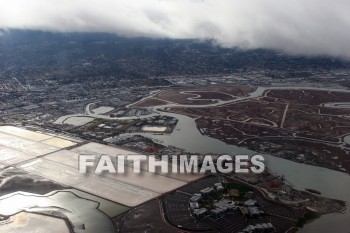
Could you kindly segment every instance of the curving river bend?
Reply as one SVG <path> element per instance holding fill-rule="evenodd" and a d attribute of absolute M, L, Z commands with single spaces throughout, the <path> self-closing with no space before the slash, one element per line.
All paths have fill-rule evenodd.
<path fill-rule="evenodd" d="M 319 88 L 309 87 L 259 87 L 247 97 L 241 97 L 228 101 L 219 101 L 213 104 L 192 106 L 194 105 L 185 105 L 175 104 L 153 107 L 154 114 L 135 117 L 110 118 L 109 116 L 104 116 L 91 113 L 89 109 L 90 105 L 87 106 L 85 116 L 104 119 L 117 119 L 122 120 L 146 118 L 157 115 L 164 115 L 177 118 L 178 123 L 174 131 L 168 135 L 158 135 L 147 133 L 135 133 L 161 142 L 161 144 L 174 146 L 185 150 L 190 153 L 202 153 L 229 154 L 233 155 L 242 154 L 257 154 L 256 152 L 243 148 L 227 144 L 221 141 L 201 134 L 196 127 L 195 119 L 178 114 L 163 112 L 156 110 L 166 107 L 196 107 L 213 106 L 240 101 L 250 98 L 261 96 L 267 89 L 306 89 L 350 92 L 349 90 Z M 330 198 L 343 200 L 350 204 L 350 175 L 324 168 L 302 164 L 276 157 L 265 155 L 267 168 L 272 172 L 282 176 L 297 189 L 302 190 L 306 188 L 310 188 L 321 191 L 323 196 Z M 348 208 L 344 214 L 328 214 L 308 224 L 298 232 L 305 233 L 313 232 L 326 233 L 332 232 L 339 233 L 349 233 L 350 210 Z M 345 140 L 350 141 L 348 137 Z M 76 115 L 80 117 L 83 115 Z"/>
<path fill-rule="evenodd" d="M 288 160 L 267 155 L 265 155 L 266 165 L 270 171 L 279 175 L 283 175 L 285 179 L 297 189 L 302 190 L 306 188 L 311 188 L 322 192 L 322 196 L 330 198 L 342 200 L 350 204 L 350 177 L 348 174 L 324 168 L 298 163 Z M 171 135 L 158 135 L 146 133 L 136 133 L 152 139 L 156 139 L 164 145 L 170 145 L 183 149 L 190 153 L 204 153 L 229 154 L 233 155 L 242 154 L 247 154 L 251 155 L 257 153 L 248 149 L 227 144 L 221 141 L 201 134 L 196 126 L 195 119 L 174 113 L 162 112 L 154 110 L 159 114 L 177 118 L 179 122 Z M 335 232 L 336 233 L 349 233 L 350 227 L 349 223 L 350 217 L 350 210 L 349 207 L 343 215 L 338 213 L 325 215 L 304 226 L 299 232 L 304 233 L 316 232 L 323 233 Z M 302 87 L 277 87 L 267 88 L 259 87 L 255 92 L 251 93 L 249 97 L 243 97 L 228 101 L 220 101 L 217 103 L 208 105 L 207 106 L 219 105 L 243 100 L 248 98 L 257 97 L 263 94 L 266 89 L 307 89 L 350 92 L 349 90 L 330 89 Z M 188 105 L 168 105 L 164 106 L 158 106 L 157 109 L 164 107 L 185 107 Z M 202 107 L 206 105 L 201 105 L 196 107 Z M 190 107 L 194 107 L 192 104 Z"/>

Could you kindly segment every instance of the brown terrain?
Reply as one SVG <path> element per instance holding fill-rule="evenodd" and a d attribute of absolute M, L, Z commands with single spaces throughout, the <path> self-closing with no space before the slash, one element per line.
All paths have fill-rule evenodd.
<path fill-rule="evenodd" d="M 148 98 L 137 103 L 132 106 L 137 107 L 149 107 L 170 104 L 202 105 L 216 103 L 220 100 L 224 101 L 233 100 L 236 96 L 240 97 L 245 96 L 257 89 L 256 87 L 250 86 L 215 86 L 213 87 L 187 88 L 185 89 L 170 89 L 162 91 L 157 94 L 153 97 Z"/>
<path fill-rule="evenodd" d="M 350 93 L 343 92 L 312 90 L 268 90 L 261 97 L 248 99 L 218 106 L 198 108 L 185 107 L 168 108 L 167 111 L 173 112 L 197 118 L 196 123 L 201 133 L 221 140 L 227 143 L 246 147 L 261 153 L 267 153 L 295 161 L 329 168 L 350 173 L 350 145 L 344 141 L 344 137 L 350 134 L 350 108 L 330 108 L 323 105 L 327 103 L 350 102 Z"/>

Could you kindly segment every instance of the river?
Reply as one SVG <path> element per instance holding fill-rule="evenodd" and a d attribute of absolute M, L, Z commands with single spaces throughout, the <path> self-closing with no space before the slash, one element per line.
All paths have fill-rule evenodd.
<path fill-rule="evenodd" d="M 285 180 L 292 184 L 295 189 L 302 190 L 306 188 L 311 188 L 322 192 L 322 196 L 330 198 L 342 200 L 350 203 L 350 176 L 346 174 L 328 169 L 299 163 L 284 159 L 268 155 L 264 155 L 267 167 L 270 172 L 285 176 Z M 227 144 L 219 140 L 201 134 L 196 126 L 195 119 L 182 115 L 170 113 L 161 113 L 165 115 L 178 118 L 178 123 L 172 134 L 168 135 L 160 135 L 145 133 L 135 133 L 141 135 L 162 142 L 160 143 L 167 146 L 171 145 L 185 150 L 190 153 L 199 153 L 208 154 L 212 153 L 219 154 L 231 154 L 229 155 L 245 154 L 252 155 L 257 153 L 248 149 Z M 349 228 L 350 212 L 348 208 L 345 214 L 331 214 L 325 215 L 318 219 L 306 225 L 300 232 L 305 233 L 313 232 L 326 233 L 332 232 L 339 233 L 349 233 Z"/>
<path fill-rule="evenodd" d="M 201 134 L 196 126 L 195 119 L 185 116 L 177 114 L 158 111 L 157 109 L 161 109 L 167 107 L 195 107 L 216 106 L 235 102 L 260 96 L 267 90 L 272 89 L 305 89 L 331 91 L 335 91 L 350 92 L 350 90 L 334 89 L 310 87 L 258 87 L 257 90 L 244 97 L 237 97 L 236 99 L 227 101 L 218 101 L 217 103 L 205 105 L 185 105 L 175 104 L 159 106 L 152 108 L 154 113 L 150 115 L 146 115 L 138 117 L 131 117 L 111 118 L 108 116 L 104 116 L 91 113 L 89 109 L 90 105 L 86 106 L 86 112 L 85 116 L 96 118 L 125 120 L 141 118 L 147 118 L 156 115 L 164 115 L 177 118 L 178 124 L 172 133 L 168 135 L 157 135 L 149 133 L 135 133 L 138 135 L 142 135 L 149 138 L 158 140 L 162 144 L 167 146 L 171 145 L 185 150 L 190 153 L 199 153 L 208 154 L 212 153 L 219 154 L 229 154 L 231 155 L 244 154 L 252 155 L 257 153 L 248 149 L 227 144 L 221 141 Z M 268 169 L 272 172 L 282 176 L 297 189 L 302 190 L 306 188 L 311 188 L 322 192 L 322 196 L 350 202 L 350 175 L 324 168 L 298 163 L 269 155 L 265 155 L 266 164 Z M 309 223 L 299 232 L 304 233 L 327 233 L 331 232 L 338 233 L 349 233 L 350 210 L 348 208 L 344 214 L 332 214 L 324 215 L 318 219 Z M 349 141 L 349 137 L 346 137 L 346 141 Z"/>
<path fill-rule="evenodd" d="M 302 190 L 306 188 L 311 188 L 322 192 L 322 196 L 330 198 L 342 200 L 350 203 L 350 177 L 348 174 L 324 168 L 298 163 L 288 160 L 268 155 L 265 155 L 266 164 L 269 171 L 285 177 L 285 180 L 292 184 L 295 189 Z M 185 116 L 177 114 L 164 112 L 158 112 L 159 114 L 177 118 L 179 122 L 173 132 L 169 135 L 158 135 L 146 133 L 137 133 L 137 135 L 141 135 L 149 138 L 158 140 L 162 144 L 167 146 L 171 145 L 185 150 L 190 153 L 199 153 L 208 154 L 212 153 L 219 154 L 229 154 L 231 155 L 244 154 L 252 155 L 257 153 L 248 149 L 227 144 L 217 139 L 211 138 L 200 133 L 196 126 L 195 119 Z M 349 233 L 350 227 L 350 211 L 348 208 L 344 214 L 337 213 L 325 215 L 307 224 L 298 232 L 305 233 L 327 233 L 331 232 L 338 233 Z M 231 101 L 222 101 L 213 105 L 219 105 L 228 102 L 234 102 L 253 97 L 257 97 L 263 94 L 266 89 L 307 89 L 350 92 L 349 90 L 327 89 L 318 88 L 290 87 L 282 87 L 267 88 L 259 87 L 255 92 L 251 93 L 249 97 L 244 97 Z M 164 107 L 178 107 L 181 105 L 168 105 L 164 106 L 158 106 L 157 109 Z M 202 105 L 196 107 L 204 107 Z"/>

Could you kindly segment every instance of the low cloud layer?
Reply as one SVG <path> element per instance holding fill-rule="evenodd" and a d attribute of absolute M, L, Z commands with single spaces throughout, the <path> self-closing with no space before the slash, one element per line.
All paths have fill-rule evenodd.
<path fill-rule="evenodd" d="M 184 38 L 211 40 L 225 47 L 238 47 L 246 49 L 263 48 L 280 50 L 291 54 L 314 55 L 328 55 L 338 57 L 350 58 L 350 0 L 345 0 L 0 0 L 0 28 L 35 29 L 58 32 L 109 32 L 127 36 L 140 36 L 177 39 Z"/>

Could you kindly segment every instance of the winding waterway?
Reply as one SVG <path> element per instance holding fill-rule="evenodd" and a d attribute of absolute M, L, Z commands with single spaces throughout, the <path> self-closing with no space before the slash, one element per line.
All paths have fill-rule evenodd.
<path fill-rule="evenodd" d="M 310 188 L 321 191 L 323 196 L 330 198 L 342 200 L 350 203 L 350 176 L 346 174 L 328 169 L 299 163 L 265 154 L 266 165 L 270 172 L 285 176 L 285 180 L 292 184 L 295 189 L 302 190 L 306 188 Z M 156 140 L 162 144 L 167 146 L 171 145 L 185 150 L 190 153 L 197 153 L 210 154 L 210 153 L 235 155 L 240 154 L 245 154 L 252 155 L 257 153 L 248 149 L 227 144 L 221 141 L 201 134 L 198 130 L 194 119 L 186 116 L 170 113 L 161 113 L 165 115 L 178 118 L 178 123 L 172 134 L 168 135 L 160 135 L 144 133 L 137 133 L 137 134 Z M 306 225 L 300 232 L 304 233 L 311 232 L 327 233 L 331 232 L 342 233 L 349 233 L 349 228 L 350 212 L 348 208 L 345 214 L 331 214 L 325 215 L 318 219 Z"/>
<path fill-rule="evenodd" d="M 156 115 L 163 115 L 178 118 L 178 123 L 173 132 L 169 135 L 158 135 L 147 133 L 136 133 L 161 142 L 161 144 L 174 146 L 185 150 L 190 153 L 208 153 L 237 155 L 238 154 L 246 154 L 251 155 L 257 153 L 248 149 L 227 144 L 221 141 L 201 134 L 196 127 L 195 119 L 185 116 L 177 114 L 158 111 L 157 109 L 161 109 L 167 107 L 195 107 L 216 106 L 261 96 L 266 90 L 273 89 L 293 89 L 297 90 L 301 89 L 350 92 L 349 90 L 333 89 L 309 87 L 259 87 L 247 97 L 237 97 L 236 99 L 227 101 L 218 101 L 217 103 L 205 105 L 187 105 L 173 104 L 154 107 L 154 114 L 135 117 L 110 118 L 109 116 L 104 116 L 91 113 L 88 105 L 86 109 L 86 116 L 96 118 L 125 120 L 147 118 Z M 323 196 L 330 198 L 339 199 L 350 203 L 350 176 L 347 174 L 331 170 L 330 169 L 307 165 L 268 155 L 265 155 L 266 165 L 271 172 L 281 175 L 297 189 L 302 190 L 306 188 L 310 188 L 321 191 Z M 328 214 L 306 225 L 300 232 L 305 233 L 313 232 L 326 233 L 332 232 L 339 233 L 349 233 L 350 210 L 348 208 L 344 214 Z M 346 141 L 350 141 L 347 136 Z"/>
<path fill-rule="evenodd" d="M 268 155 L 265 155 L 266 164 L 270 172 L 281 175 L 298 190 L 303 190 L 306 188 L 311 188 L 322 192 L 322 196 L 335 199 L 343 200 L 350 203 L 350 176 L 344 173 L 324 168 L 298 163 L 288 160 Z M 257 153 L 248 149 L 227 144 L 217 139 L 211 138 L 200 133 L 196 126 L 195 119 L 185 116 L 177 114 L 165 112 L 158 112 L 159 114 L 177 118 L 179 122 L 171 135 L 160 135 L 144 133 L 136 133 L 161 142 L 161 144 L 168 146 L 171 145 L 185 150 L 190 153 L 203 153 L 229 154 L 231 155 L 244 154 L 252 155 Z M 313 221 L 305 226 L 298 232 L 305 233 L 315 232 L 324 233 L 334 232 L 337 233 L 349 233 L 350 210 L 348 208 L 344 214 L 339 213 L 324 215 L 318 219 Z M 244 99 L 261 96 L 266 89 L 306 89 L 350 92 L 349 90 L 296 87 L 278 87 L 266 88 L 260 87 L 248 97 L 244 97 L 229 101 L 220 101 L 219 103 L 207 105 L 207 106 L 220 105 L 224 103 L 239 101 Z M 159 106 L 156 108 L 173 107 L 182 107 L 187 105 L 168 105 L 164 106 Z M 202 105 L 196 107 L 204 107 Z"/>

